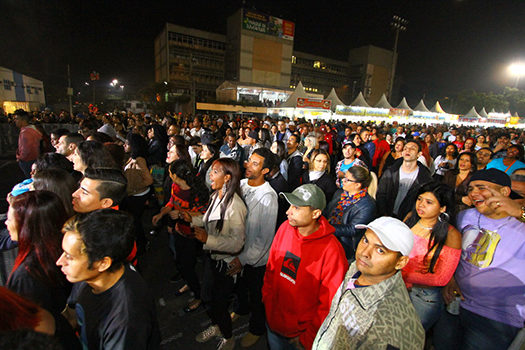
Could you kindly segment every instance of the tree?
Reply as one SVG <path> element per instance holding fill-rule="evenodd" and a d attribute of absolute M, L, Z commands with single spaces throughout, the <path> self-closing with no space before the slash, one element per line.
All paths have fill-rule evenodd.
<path fill-rule="evenodd" d="M 456 109 L 458 113 L 463 114 L 467 113 L 470 109 L 474 106 L 478 112 L 484 107 L 488 112 L 492 109 L 499 111 L 507 111 L 509 108 L 509 103 L 503 94 L 495 94 L 492 92 L 487 93 L 483 92 L 478 92 L 472 90 L 468 91 L 464 91 L 458 94 L 456 100 Z"/>

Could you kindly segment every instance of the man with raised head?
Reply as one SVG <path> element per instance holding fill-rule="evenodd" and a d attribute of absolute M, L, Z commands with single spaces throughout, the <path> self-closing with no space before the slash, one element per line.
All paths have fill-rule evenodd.
<path fill-rule="evenodd" d="M 447 337 L 443 338 L 439 348 L 484 349 L 506 349 L 523 326 L 525 321 L 525 270 L 522 265 L 525 258 L 525 228 L 523 207 L 513 217 L 506 203 L 511 193 L 511 180 L 507 174 L 496 169 L 478 170 L 473 174 L 468 185 L 468 196 L 475 208 L 464 210 L 458 216 L 457 227 L 462 233 L 462 255 L 454 276 L 442 291 L 447 305 L 459 295 L 461 299 L 459 313 L 459 326 L 455 325 L 446 330 Z M 455 341 L 451 345 L 447 341 Z"/>
<path fill-rule="evenodd" d="M 78 213 L 87 213 L 98 209 L 111 208 L 118 209 L 118 206 L 126 195 L 127 180 L 121 170 L 112 168 L 87 168 L 84 174 L 84 178 L 81 180 L 79 188 L 73 194 L 73 209 Z"/>
<path fill-rule="evenodd" d="M 265 179 L 265 175 L 270 171 L 273 154 L 268 148 L 259 148 L 254 151 L 246 164 L 245 179 L 241 180 L 241 190 L 243 199 L 248 209 L 245 232 L 246 236 L 244 247 L 240 254 L 229 263 L 229 275 L 234 276 L 242 270 L 242 274 L 237 283 L 237 293 L 239 300 L 239 308 L 235 311 L 241 314 L 251 313 L 248 333 L 241 341 L 242 347 L 248 347 L 254 344 L 265 332 L 265 317 L 261 294 L 262 285 L 270 248 L 275 234 L 275 226 L 278 210 L 278 196 L 271 186 Z"/>
<path fill-rule="evenodd" d="M 321 214 L 326 205 L 325 195 L 317 185 L 307 184 L 299 187 L 291 193 L 280 193 L 290 204 L 287 214 L 289 218 L 279 228 L 272 245 L 264 278 L 263 293 L 263 300 L 266 310 L 268 330 L 268 342 L 271 349 L 310 349 L 316 333 L 327 314 L 333 297 L 344 276 L 348 266 L 343 248 L 333 233 L 335 230 Z"/>
<path fill-rule="evenodd" d="M 405 145 L 402 152 L 403 159 L 397 161 L 389 168 L 384 171 L 379 181 L 376 199 L 377 207 L 379 216 L 394 216 L 403 220 L 415 203 L 417 190 L 424 184 L 432 180 L 429 170 L 422 164 L 417 161 L 418 157 L 422 155 L 421 148 L 421 144 L 417 141 L 413 140 L 409 140 Z"/>
<path fill-rule="evenodd" d="M 56 152 L 65 156 L 70 160 L 70 156 L 74 153 L 79 144 L 84 141 L 84 137 L 78 133 L 68 133 L 70 134 L 63 135 L 59 137 L 56 147 Z"/>
<path fill-rule="evenodd" d="M 409 297 L 400 271 L 408 262 L 414 239 L 410 228 L 400 220 L 390 217 L 381 217 L 366 225 L 355 225 L 359 229 L 367 229 L 358 246 L 356 252 L 356 261 L 352 263 L 332 302 L 329 313 L 319 330 L 312 348 L 317 350 L 376 349 L 423 349 L 425 336 L 424 330 Z"/>
<path fill-rule="evenodd" d="M 160 336 L 154 302 L 145 281 L 126 263 L 126 259 L 133 246 L 133 221 L 129 214 L 109 209 L 103 209 L 85 214 L 78 214 L 67 221 L 63 227 L 64 235 L 62 243 L 63 253 L 57 262 L 69 282 L 75 283 L 64 314 L 74 326 L 79 328 L 80 339 L 84 349 L 160 349 Z"/>
<path fill-rule="evenodd" d="M 303 155 L 298 148 L 300 140 L 298 135 L 292 133 L 288 138 L 286 145 L 288 154 L 286 159 L 288 163 L 288 182 L 292 190 L 298 187 L 300 184 L 301 175 L 303 171 Z"/>

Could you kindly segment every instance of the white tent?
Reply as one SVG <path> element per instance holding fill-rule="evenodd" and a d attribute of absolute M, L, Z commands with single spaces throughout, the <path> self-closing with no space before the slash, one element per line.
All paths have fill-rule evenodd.
<path fill-rule="evenodd" d="M 332 111 L 334 111 L 336 110 L 336 106 L 339 105 L 345 106 L 345 105 L 339 98 L 336 93 L 334 88 L 332 88 L 329 94 L 326 98 L 326 100 L 330 100 L 331 102 L 331 107 Z"/>
<path fill-rule="evenodd" d="M 397 107 L 399 109 L 404 109 L 412 111 L 410 110 L 412 110 L 408 104 L 405 97 L 403 97 L 402 101 L 400 103 Z"/>
<path fill-rule="evenodd" d="M 308 98 L 308 96 L 305 91 L 302 82 L 299 82 L 295 90 L 286 101 L 278 108 L 296 107 L 298 98 Z"/>
<path fill-rule="evenodd" d="M 442 108 L 440 105 L 439 101 L 436 101 L 435 105 L 434 106 L 431 110 L 431 112 L 438 113 L 446 113 Z"/>
<path fill-rule="evenodd" d="M 366 101 L 361 91 L 358 95 L 355 99 L 350 105 L 352 106 L 363 107 L 370 107 Z"/>
<path fill-rule="evenodd" d="M 430 112 L 424 103 L 423 99 L 421 99 L 417 106 L 414 109 L 414 111 L 426 112 Z"/>
<path fill-rule="evenodd" d="M 392 107 L 388 101 L 384 93 L 383 93 L 380 99 L 376 105 L 375 106 L 376 108 L 380 108 L 391 109 Z"/>
<path fill-rule="evenodd" d="M 479 118 L 481 117 L 477 112 L 474 106 L 473 106 L 469 112 L 462 117 L 474 118 L 473 117 Z"/>
<path fill-rule="evenodd" d="M 488 115 L 484 106 L 481 111 L 480 110 L 479 114 L 481 118 L 486 118 L 484 119 L 488 118 Z"/>

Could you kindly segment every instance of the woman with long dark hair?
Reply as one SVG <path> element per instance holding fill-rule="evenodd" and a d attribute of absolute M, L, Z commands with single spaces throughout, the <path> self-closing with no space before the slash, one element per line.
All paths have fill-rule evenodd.
<path fill-rule="evenodd" d="M 211 172 L 211 167 L 214 161 L 219 158 L 219 148 L 212 143 L 203 143 L 202 148 L 200 155 L 200 159 L 204 161 L 201 163 L 197 172 L 197 176 L 202 178 L 203 182 L 205 183 L 209 190 L 211 190 L 211 182 L 209 176 L 210 170 Z"/>
<path fill-rule="evenodd" d="M 127 137 L 124 146 L 125 152 L 129 154 L 129 158 L 123 168 L 125 176 L 127 180 L 127 196 L 122 202 L 120 208 L 126 211 L 133 215 L 138 255 L 140 255 L 144 252 L 147 242 L 142 223 L 142 216 L 144 212 L 146 202 L 150 195 L 150 187 L 153 183 L 153 179 L 148 168 L 146 160 L 147 152 L 147 143 L 140 135 L 131 133 Z"/>
<path fill-rule="evenodd" d="M 458 212 L 467 208 L 470 207 L 463 203 L 462 198 L 468 195 L 468 186 L 471 177 L 474 172 L 477 171 L 477 156 L 473 153 L 469 152 L 465 152 L 460 154 L 453 170 L 447 171 L 444 176 L 442 182 L 455 190 L 455 199 L 458 210 Z"/>
<path fill-rule="evenodd" d="M 73 161 L 74 170 L 84 173 L 85 169 L 89 168 L 110 167 L 117 167 L 112 157 L 109 152 L 105 148 L 103 144 L 96 141 L 82 141 L 75 150 L 71 157 L 72 163 Z"/>
<path fill-rule="evenodd" d="M 228 274 L 228 265 L 243 248 L 245 236 L 245 223 L 247 210 L 241 196 L 240 187 L 241 172 L 238 162 L 229 158 L 220 158 L 214 162 L 210 173 L 211 185 L 214 191 L 210 199 L 210 204 L 201 222 L 194 221 L 195 238 L 204 244 L 204 249 L 207 253 L 205 257 L 204 270 L 203 300 L 209 305 L 208 314 L 212 321 L 212 325 L 197 335 L 196 340 L 201 343 L 207 342 L 216 336 L 221 335 L 219 347 L 227 346 L 233 348 L 235 339 L 232 335 L 232 322 L 228 308 L 230 296 L 233 291 L 236 277 Z"/>
<path fill-rule="evenodd" d="M 410 227 L 414 235 L 414 245 L 410 255 L 409 263 L 402 269 L 402 276 L 409 290 L 409 295 L 425 329 L 429 329 L 437 322 L 444 307 L 444 303 L 441 294 L 441 287 L 447 284 L 454 273 L 458 264 L 461 253 L 461 235 L 455 227 L 456 210 L 454 192 L 448 185 L 432 182 L 424 185 L 419 189 L 415 206 L 404 222 Z"/>
<path fill-rule="evenodd" d="M 286 159 L 287 155 L 286 148 L 284 142 L 277 140 L 272 143 L 270 150 L 279 157 L 279 169 L 282 176 L 288 181 L 288 167 L 289 165 Z"/>
<path fill-rule="evenodd" d="M 193 233 L 190 225 L 193 216 L 202 216 L 205 211 L 209 196 L 206 186 L 202 183 L 201 178 L 197 177 L 191 164 L 184 160 L 180 159 L 171 163 L 169 167 L 169 175 L 172 181 L 171 197 L 169 202 L 161 209 L 160 213 L 153 217 L 153 224 L 156 224 L 166 213 L 174 221 L 169 224 L 170 231 L 170 247 L 174 252 L 177 267 L 186 283 L 183 287 L 178 290 L 176 294 L 181 295 L 190 290 L 194 293 L 195 299 L 190 302 L 184 311 L 189 312 L 196 310 L 201 304 L 200 284 L 195 269 L 197 254 L 200 248 L 201 244 L 193 238 Z"/>
<path fill-rule="evenodd" d="M 78 346 L 71 329 L 61 314 L 71 290 L 71 285 L 55 264 L 62 253 L 61 245 L 62 239 L 62 227 L 66 220 L 67 216 L 61 200 L 57 195 L 49 191 L 30 191 L 11 198 L 6 223 L 11 239 L 18 242 L 19 250 L 13 269 L 7 282 L 7 288 L 34 302 L 50 312 L 54 316 L 56 324 L 56 333 L 65 349 Z"/>
<path fill-rule="evenodd" d="M 73 176 L 63 169 L 53 168 L 47 168 L 49 169 L 38 170 L 33 176 L 33 186 L 35 190 L 46 190 L 55 193 L 61 200 L 68 218 L 74 215 L 74 212 L 72 202 L 72 195 L 78 187 L 78 185 Z"/>
<path fill-rule="evenodd" d="M 147 130 L 147 134 L 149 141 L 146 158 L 149 167 L 156 166 L 163 166 L 163 162 L 166 156 L 166 152 L 168 141 L 168 137 L 165 129 L 161 125 L 155 124 L 150 126 Z"/>
<path fill-rule="evenodd" d="M 445 148 L 444 154 L 440 155 L 436 158 L 434 162 L 436 171 L 435 170 L 434 179 L 437 181 L 441 181 L 445 174 L 447 172 L 451 170 L 455 167 L 459 153 L 456 145 L 452 143 L 448 143 Z"/>
<path fill-rule="evenodd" d="M 402 157 L 402 151 L 406 142 L 404 137 L 396 137 L 395 141 L 391 151 L 385 154 L 381 160 L 378 171 L 378 178 L 380 178 L 383 172 L 391 166 L 392 166 L 394 162 L 398 159 Z"/>
<path fill-rule="evenodd" d="M 258 132 L 258 135 L 259 139 L 258 144 L 261 146 L 259 147 L 270 148 L 271 146 L 271 138 L 269 130 L 264 128 L 260 128 Z"/>

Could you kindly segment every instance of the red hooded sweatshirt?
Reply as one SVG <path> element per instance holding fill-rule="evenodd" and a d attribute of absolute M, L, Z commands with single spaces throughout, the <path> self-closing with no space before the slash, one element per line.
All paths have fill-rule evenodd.
<path fill-rule="evenodd" d="M 311 348 L 317 332 L 328 313 L 332 299 L 344 278 L 348 265 L 343 248 L 333 233 L 335 230 L 322 215 L 319 220 L 320 226 L 317 231 L 306 237 L 301 235 L 296 228 L 291 226 L 288 220 L 281 225 L 272 244 L 266 269 L 262 294 L 266 312 L 267 322 L 271 329 L 282 336 L 293 338 L 298 336 L 301 343 L 307 350 Z"/>

